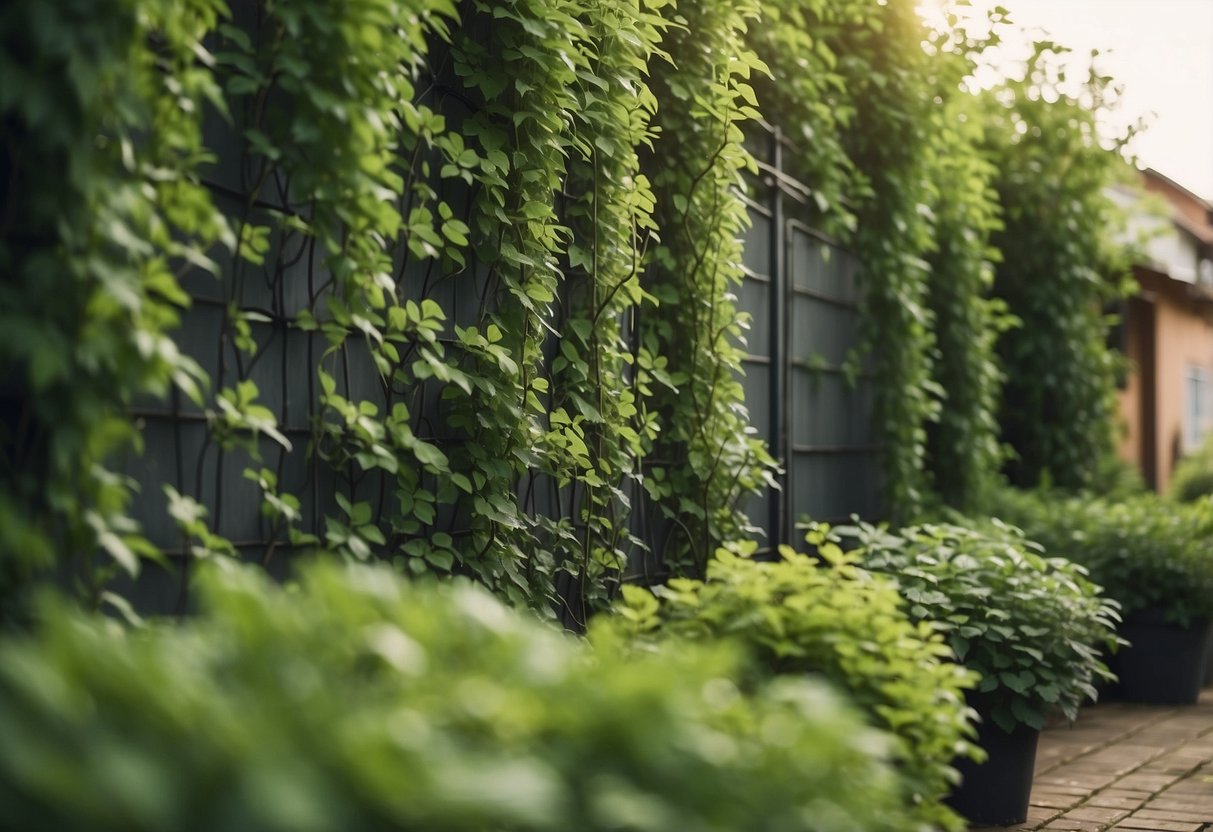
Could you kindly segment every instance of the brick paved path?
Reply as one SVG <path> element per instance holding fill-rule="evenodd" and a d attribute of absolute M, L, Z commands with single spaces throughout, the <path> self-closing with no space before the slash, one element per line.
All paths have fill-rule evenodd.
<path fill-rule="evenodd" d="M 1084 709 L 1075 725 L 1050 728 L 1041 735 L 1028 823 L 1002 830 L 1059 830 L 1145 832 L 1213 832 L 1213 689 L 1206 689 L 1198 705 L 1161 707 L 1110 703 Z"/>

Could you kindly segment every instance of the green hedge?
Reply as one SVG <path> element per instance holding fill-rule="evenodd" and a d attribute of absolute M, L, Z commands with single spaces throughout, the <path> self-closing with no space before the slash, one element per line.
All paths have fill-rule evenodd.
<path fill-rule="evenodd" d="M 835 545 L 821 548 L 824 564 L 785 548 L 779 562 L 761 562 L 721 550 L 709 566 L 707 582 L 677 579 L 653 592 L 626 586 L 618 627 L 641 641 L 659 643 L 670 637 L 710 642 L 731 636 L 745 642 L 754 658 L 754 680 L 810 674 L 823 677 L 840 686 L 867 713 L 871 723 L 893 734 L 905 799 L 919 825 L 960 829 L 964 824 L 940 802 L 950 789 L 956 775 L 950 764 L 957 755 L 970 753 L 968 715 L 963 692 L 974 685 L 975 676 L 948 661 L 951 651 L 931 624 L 910 622 L 892 582 L 871 575 L 853 566 Z"/>
<path fill-rule="evenodd" d="M 1168 496 L 1180 502 L 1193 502 L 1205 496 L 1213 494 L 1213 441 L 1207 441 L 1195 452 L 1182 458 L 1174 470 L 1167 491 Z"/>
<path fill-rule="evenodd" d="M 739 692 L 736 654 L 724 648 L 678 645 L 653 656 L 618 650 L 604 634 L 593 648 L 506 607 L 482 590 L 461 582 L 438 587 L 409 586 L 384 567 L 345 568 L 319 561 L 301 573 L 300 584 L 280 589 L 255 569 L 239 568 L 204 573 L 202 614 L 182 624 L 126 630 L 109 620 L 72 612 L 59 602 L 45 607 L 37 633 L 0 643 L 0 827 L 26 829 L 88 830 L 428 830 L 636 830 L 848 832 L 909 829 L 895 802 L 895 774 L 880 759 L 884 744 L 845 703 L 820 684 L 790 680 L 745 696 Z"/>
<path fill-rule="evenodd" d="M 1043 545 L 1050 555 L 1065 557 L 1088 568 L 1091 580 L 1103 586 L 1108 596 L 1120 602 L 1124 616 L 1153 607 L 1164 610 L 1168 620 L 1181 625 L 1213 614 L 1213 504 L 1203 502 L 1185 506 L 1167 501 L 1150 493 L 1116 502 L 1095 497 L 1067 496 L 1051 492 L 1005 490 L 998 498 L 997 516 L 1023 529 L 1027 536 Z"/>

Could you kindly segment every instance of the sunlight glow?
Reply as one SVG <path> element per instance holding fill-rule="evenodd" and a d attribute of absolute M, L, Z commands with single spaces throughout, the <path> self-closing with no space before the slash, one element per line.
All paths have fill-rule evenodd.
<path fill-rule="evenodd" d="M 977 87 L 990 87 L 1003 77 L 1019 77 L 1033 40 L 1050 39 L 1073 50 L 1064 64 L 1074 89 L 1090 68 L 1092 49 L 1100 52 L 1094 63 L 1099 73 L 1111 75 L 1122 90 L 1116 108 L 1106 115 L 1103 126 L 1108 135 L 1123 134 L 1128 127 L 1142 119 L 1148 128 L 1133 139 L 1130 147 L 1144 165 L 1153 167 L 1206 198 L 1213 198 L 1213 0 L 974 0 L 966 9 L 944 0 L 921 0 L 917 10 L 926 22 L 936 26 L 946 19 L 946 8 L 953 8 L 980 35 L 987 12 L 998 5 L 1008 9 L 1013 24 L 1003 32 L 1003 42 L 989 53 L 973 79 Z"/>

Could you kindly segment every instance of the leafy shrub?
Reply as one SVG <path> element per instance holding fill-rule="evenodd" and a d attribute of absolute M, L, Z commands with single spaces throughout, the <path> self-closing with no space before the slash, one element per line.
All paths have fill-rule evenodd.
<path fill-rule="evenodd" d="M 1121 459 L 1110 451 L 1098 462 L 1094 480 L 1085 488 L 1086 492 L 1107 500 L 1123 500 L 1136 497 L 1146 492 L 1147 486 L 1140 472 L 1135 465 Z"/>
<path fill-rule="evenodd" d="M 1066 497 L 1046 491 L 1031 492 L 1007 490 L 999 498 L 998 516 L 1023 529 L 1027 536 L 1043 545 L 1046 551 L 1084 565 L 1090 572 L 1091 580 L 1103 586 L 1107 595 L 1120 602 L 1124 616 L 1150 608 L 1163 609 L 1168 621 L 1185 627 L 1195 619 L 1213 615 L 1213 504 L 1206 502 L 1184 505 L 1168 502 L 1150 493 L 1120 502 L 1087 497 Z"/>
<path fill-rule="evenodd" d="M 131 632 L 55 605 L 36 634 L 0 644 L 0 796 L 5 828 L 73 830 L 535 830 L 814 830 L 826 832 L 899 828 L 894 775 L 880 760 L 881 739 L 823 685 L 788 681 L 745 698 L 731 680 L 738 671 L 736 651 L 683 646 L 651 657 L 624 654 L 603 637 L 592 652 L 574 639 L 507 609 L 482 590 L 461 583 L 426 589 L 407 586 L 384 567 L 346 569 L 322 562 L 306 569 L 296 590 L 282 590 L 251 569 L 209 572 L 203 580 L 204 614 L 179 626 L 152 626 Z"/>
<path fill-rule="evenodd" d="M 1180 502 L 1193 502 L 1204 496 L 1213 494 L 1213 441 L 1206 441 L 1196 452 L 1181 459 L 1174 471 L 1167 490 L 1168 496 Z"/>
<path fill-rule="evenodd" d="M 892 532 L 864 524 L 849 531 L 856 534 L 864 567 L 893 575 L 915 621 L 936 621 L 960 661 L 983 676 L 977 691 L 994 722 L 1009 732 L 1019 722 L 1042 729 L 1048 711 L 1056 708 L 1073 721 L 1084 698 L 1096 699 L 1095 683 L 1112 677 L 1099 655 L 1102 645 L 1113 650 L 1118 642 L 1114 627 L 1119 618 L 1114 603 L 1102 597 L 1083 569 L 1062 558 L 1047 558 L 1017 530 L 997 523 L 987 531 L 952 525 L 923 525 Z"/>
<path fill-rule="evenodd" d="M 969 719 L 962 692 L 974 684 L 975 676 L 947 661 L 951 651 L 929 624 L 910 622 L 892 583 L 856 568 L 835 545 L 821 548 L 822 563 L 784 547 L 779 562 L 761 562 L 722 550 L 709 565 L 707 582 L 678 578 L 652 592 L 627 586 L 618 613 L 633 636 L 711 641 L 725 636 L 741 639 L 755 658 L 755 682 L 772 675 L 819 674 L 840 686 L 868 713 L 873 723 L 895 736 L 895 756 L 905 782 L 907 798 L 919 823 L 959 829 L 963 824 L 940 801 L 954 783 L 955 773 L 949 763 L 959 754 L 971 753 Z"/>

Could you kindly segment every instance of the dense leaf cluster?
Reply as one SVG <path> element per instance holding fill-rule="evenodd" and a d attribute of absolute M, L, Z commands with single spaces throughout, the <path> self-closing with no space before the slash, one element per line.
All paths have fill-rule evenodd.
<path fill-rule="evenodd" d="M 995 523 L 985 530 L 953 525 L 922 525 L 893 532 L 867 525 L 837 531 L 857 537 L 859 562 L 866 568 L 891 576 L 905 599 L 912 619 L 935 622 L 961 663 L 982 675 L 974 700 L 1005 731 L 1022 723 L 1041 730 L 1051 710 L 1060 711 L 1068 720 L 1074 720 L 1083 701 L 1096 699 L 1096 686 L 1112 678 L 1100 651 L 1116 648 L 1117 604 L 1104 598 L 1081 567 L 1061 557 L 1046 557 L 1039 545 L 1025 539 L 1020 530 Z"/>
<path fill-rule="evenodd" d="M 1119 602 L 1126 617 L 1145 610 L 1162 611 L 1168 621 L 1183 626 L 1213 616 L 1213 503 L 1203 500 L 1189 504 L 1177 504 L 1148 493 L 1118 501 L 1086 496 L 1066 496 L 1053 491 L 1020 491 L 1007 489 L 998 496 L 998 516 L 1023 529 L 1028 537 L 1044 546 L 1050 556 L 1066 558 L 1088 569 L 1092 580 L 1102 586 L 1109 597 Z"/>
<path fill-rule="evenodd" d="M 514 602 L 551 611 L 578 627 L 630 578 L 702 573 L 713 550 L 753 532 L 739 504 L 774 481 L 774 462 L 750 425 L 739 378 L 750 324 L 736 302 L 746 217 L 744 126 L 762 115 L 793 139 L 787 170 L 803 181 L 818 226 L 840 237 L 863 262 L 865 345 L 844 370 L 874 378 L 888 514 L 910 517 L 935 500 L 975 509 L 1001 459 L 994 410 L 1002 378 L 992 350 L 1009 317 L 988 295 L 996 245 L 1004 251 L 994 288 L 1024 325 L 999 339 L 1013 382 L 1004 399 L 1001 431 L 1018 453 L 1017 476 L 1081 485 L 1105 442 L 1110 400 L 1098 277 L 1116 262 L 1102 190 L 1117 162 L 1095 139 L 1092 102 L 1043 94 L 1042 67 L 980 103 L 959 84 L 983 46 L 960 30 L 932 33 L 908 0 L 774 0 L 764 3 L 717 0 L 349 0 L 122 0 L 111 12 L 72 0 L 11 4 L 0 13 L 4 209 L 0 224 L 0 597 L 12 599 L 34 571 L 60 560 L 95 604 L 112 576 L 163 555 L 134 523 L 122 456 L 142 443 L 134 402 L 206 429 L 196 448 L 166 465 L 173 475 L 141 495 L 143 517 L 167 514 L 178 528 L 182 609 L 188 604 L 188 565 L 199 557 L 242 555 L 270 564 L 284 552 L 319 546 L 355 559 L 393 558 L 404 571 L 467 575 Z M 218 321 L 205 372 L 171 337 L 191 300 Z M 226 539 L 220 532 L 235 500 L 258 505 L 256 540 Z M 224 496 L 234 470 L 245 491 Z"/>
<path fill-rule="evenodd" d="M 1096 114 L 1112 100 L 1110 79 L 1093 71 L 1079 92 L 1071 91 L 1049 57 L 1063 48 L 1042 42 L 1020 77 L 975 97 L 964 80 L 985 47 L 998 43 L 1007 12 L 994 9 L 980 39 L 954 17 L 945 31 L 931 32 L 909 2 L 865 3 L 842 0 L 778 0 L 767 4 L 750 40 L 773 74 L 757 86 L 764 117 L 780 125 L 796 145 L 788 166 L 809 187 L 818 224 L 851 244 L 864 265 L 866 345 L 852 370 L 876 374 L 878 394 L 877 431 L 882 443 L 888 513 L 911 518 L 936 499 L 970 511 L 984 509 L 1008 447 L 1010 472 L 1015 481 L 1034 482 L 1046 474 L 1067 487 L 1090 485 L 1111 447 L 1113 373 L 1118 361 L 1106 348 L 1104 306 L 1124 289 L 1125 255 L 1119 214 L 1107 191 L 1128 170 L 1117 152 L 1128 136 L 1107 144 L 1096 131 Z"/>
<path fill-rule="evenodd" d="M 1001 378 L 993 351 L 1002 318 L 988 300 L 994 253 L 988 239 L 998 224 L 998 205 L 989 184 L 992 168 L 974 148 L 980 130 L 970 97 L 959 84 L 984 45 L 958 29 L 933 33 L 910 2 L 866 3 L 850 0 L 779 0 L 764 5 L 764 18 L 750 39 L 758 55 L 771 65 L 772 75 L 758 86 L 764 117 L 781 126 L 795 146 L 787 167 L 809 187 L 815 223 L 853 248 L 863 265 L 865 344 L 848 369 L 875 375 L 878 398 L 876 433 L 881 443 L 887 513 L 911 518 L 938 497 L 950 505 L 976 507 L 1001 460 L 994 415 Z"/>
<path fill-rule="evenodd" d="M 784 548 L 778 562 L 762 562 L 721 549 L 710 564 L 706 581 L 676 579 L 652 592 L 627 586 L 617 613 L 623 623 L 618 629 L 641 641 L 738 639 L 753 654 L 755 680 L 812 673 L 832 681 L 863 709 L 872 723 L 895 737 L 894 753 L 903 781 L 903 796 L 919 828 L 964 828 L 959 819 L 941 802 L 955 781 L 954 758 L 970 753 L 968 715 L 963 693 L 974 686 L 977 676 L 950 662 L 951 650 L 931 623 L 911 621 L 892 581 L 868 574 L 831 542 L 819 548 L 820 561 Z"/>
<path fill-rule="evenodd" d="M 1014 323 L 1003 302 L 991 296 L 995 264 L 1001 255 L 991 244 L 990 236 L 1001 227 L 999 204 L 990 186 L 996 169 L 989 160 L 970 151 L 982 134 L 970 99 L 958 96 L 938 116 L 938 147 L 931 177 L 937 198 L 933 204 L 934 250 L 929 254 L 928 303 L 934 317 L 935 352 L 932 376 L 942 400 L 937 420 L 927 425 L 926 459 L 931 485 L 940 502 L 964 511 L 988 511 L 994 481 L 1006 453 L 999 441 L 998 406 L 1005 375 L 996 356 L 996 343 Z"/>
<path fill-rule="evenodd" d="M 854 710 L 819 682 L 789 679 L 760 691 L 742 692 L 736 651 L 682 645 L 650 655 L 622 649 L 606 637 L 589 646 L 517 612 L 465 581 L 439 587 L 409 585 L 384 566 L 341 567 L 328 562 L 309 565 L 294 588 L 283 589 L 249 566 L 215 570 L 204 576 L 202 613 L 184 622 L 124 631 L 109 621 L 57 606 L 37 633 L 0 646 L 0 799 L 10 828 L 78 830 L 281 830 L 422 829 L 454 832 L 687 829 L 702 832 L 901 832 L 911 827 L 897 806 L 896 775 L 885 759 L 886 746 Z"/>
<path fill-rule="evenodd" d="M 662 134 L 645 162 L 657 197 L 654 214 L 662 235 L 646 274 L 646 285 L 660 305 L 642 314 L 639 325 L 642 349 L 654 366 L 653 378 L 664 382 L 653 391 L 661 429 L 646 460 L 646 489 L 663 511 L 656 546 L 673 572 L 702 575 L 709 558 L 720 542 L 739 539 L 747 530 L 746 520 L 737 510 L 738 498 L 771 482 L 772 460 L 749 421 L 739 376 L 748 316 L 738 313 L 735 291 L 742 278 L 740 237 L 749 220 L 741 197 L 741 173 L 754 164 L 744 145 L 743 123 L 759 116 L 750 78 L 765 69 L 743 39 L 759 10 L 756 2 L 715 1 L 682 4 L 666 44 L 672 63 L 654 68 L 654 90 L 663 103 L 657 120 Z"/>
<path fill-rule="evenodd" d="M 1213 493 L 1213 442 L 1206 441 L 1194 452 L 1184 456 L 1174 468 L 1167 490 L 1168 496 L 1180 502 L 1194 502 Z"/>
<path fill-rule="evenodd" d="M 1111 79 L 1092 70 L 1078 93 L 1069 90 L 1054 58 L 1069 50 L 1043 41 L 1029 60 L 1024 77 L 985 94 L 983 105 L 984 151 L 998 172 L 992 181 L 1002 208 L 1003 226 L 992 238 L 1003 257 L 996 274 L 994 291 L 1020 323 L 999 340 L 999 355 L 1007 375 L 998 416 L 1003 439 L 1015 451 L 1006 469 L 1013 483 L 1028 488 L 1045 480 L 1070 489 L 1093 486 L 1104 459 L 1112 454 L 1117 356 L 1107 348 L 1105 307 L 1127 289 L 1128 264 L 1123 216 L 1108 191 L 1129 170 L 1119 155 L 1103 143 L 1095 115 L 1112 94 Z"/>
<path fill-rule="evenodd" d="M 113 455 L 137 439 L 126 408 L 138 394 L 200 396 L 201 371 L 169 337 L 187 300 L 176 279 L 183 268 L 218 272 L 211 249 L 233 243 L 230 229 L 197 179 L 198 167 L 212 155 L 202 143 L 200 114 L 206 102 L 222 101 L 201 40 L 224 12 L 221 0 L 127 0 L 105 6 L 67 1 L 7 4 L 0 12 L 0 283 L 0 608 L 14 605 L 33 570 L 63 559 L 61 569 L 79 580 L 81 596 L 97 601 L 106 579 L 118 569 L 136 570 L 139 557 L 155 554 L 128 516 L 130 493 L 127 483 L 109 467 Z"/>
<path fill-rule="evenodd" d="M 16 588 L 60 553 L 75 559 L 94 601 L 115 571 L 138 572 L 139 558 L 159 556 L 127 514 L 132 485 L 113 472 L 118 439 L 139 444 L 126 410 L 137 393 L 206 419 L 207 435 L 195 459 L 178 458 L 164 494 L 143 495 L 170 515 L 181 533 L 183 560 L 249 551 L 250 543 L 222 537 L 224 469 L 242 471 L 261 505 L 260 561 L 299 547 L 322 546 L 357 560 L 390 555 L 405 569 L 469 575 L 517 603 L 557 611 L 572 625 L 606 602 L 620 578 L 654 540 L 672 570 L 695 569 L 718 542 L 742 534 L 739 498 L 769 481 L 771 460 L 749 427 L 738 378 L 744 322 L 734 305 L 745 213 L 737 177 L 750 163 L 738 124 L 756 115 L 742 33 L 756 10 L 722 2 L 677 8 L 666 0 L 528 1 L 372 0 L 239 3 L 131 0 L 112 14 L 63 0 L 35 15 L 28 3 L 4 11 L 6 168 L 4 223 L 5 300 L 2 524 L 5 586 Z M 168 338 L 191 294 L 220 310 L 218 361 L 209 377 Z M 34 170 L 67 171 L 49 190 L 25 178 Z M 280 389 L 302 366 L 303 398 Z M 667 101 L 659 125 L 653 84 Z M 307 454 L 306 478 L 291 459 Z"/>

